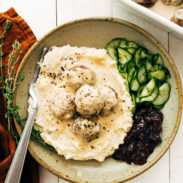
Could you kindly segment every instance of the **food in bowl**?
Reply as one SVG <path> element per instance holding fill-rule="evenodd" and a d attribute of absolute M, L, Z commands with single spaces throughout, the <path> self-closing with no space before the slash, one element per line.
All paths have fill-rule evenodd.
<path fill-rule="evenodd" d="M 146 163 L 148 156 L 152 153 L 154 149 L 161 141 L 161 136 L 163 115 L 159 109 L 163 108 L 170 96 L 170 85 L 167 80 L 171 77 L 168 69 L 164 66 L 162 57 L 158 54 L 152 54 L 135 42 L 127 40 L 123 38 L 115 38 L 108 43 L 106 49 L 99 49 L 83 47 L 72 47 L 68 45 L 60 47 L 52 47 L 49 52 L 45 55 L 37 82 L 35 86 L 35 92 L 39 99 L 38 110 L 35 117 L 35 121 L 34 125 L 35 129 L 40 131 L 41 137 L 44 141 L 55 149 L 58 154 L 62 155 L 67 159 L 82 160 L 87 160 L 94 159 L 101 162 L 111 155 L 115 159 L 137 164 L 140 165 Z M 32 99 L 29 97 L 29 105 L 32 106 Z"/>
<path fill-rule="evenodd" d="M 179 6 L 181 7 L 177 7 L 175 11 L 174 15 L 171 20 L 172 21 L 178 25 L 182 27 L 183 27 L 183 6 Z"/>
<path fill-rule="evenodd" d="M 149 0 L 131 0 L 143 6 L 148 8 L 153 11 L 156 12 L 161 15 L 167 18 L 178 25 L 182 27 L 183 25 L 183 16 L 182 14 L 183 10 L 182 5 L 183 1 L 181 0 L 163 0 L 159 1 Z M 154 7 L 151 6 L 155 5 L 154 6 Z"/>
<path fill-rule="evenodd" d="M 107 157 L 112 155 L 121 143 L 123 143 L 125 137 L 132 126 L 133 122 L 133 116 L 132 112 L 133 108 L 131 97 L 125 84 L 125 80 L 118 71 L 116 61 L 112 60 L 105 49 L 101 49 L 82 47 L 72 47 L 68 45 L 60 47 L 52 47 L 50 51 L 44 56 L 44 61 L 40 64 L 41 68 L 40 73 L 35 86 L 35 92 L 39 100 L 38 107 L 35 117 L 34 128 L 40 131 L 42 139 L 56 150 L 58 154 L 63 155 L 66 159 L 83 160 L 87 160 L 94 159 L 101 162 Z M 32 106 L 32 99 L 29 97 L 29 105 Z"/>
<path fill-rule="evenodd" d="M 126 84 L 132 98 L 134 108 L 133 109 L 133 125 L 124 140 L 124 143 L 120 145 L 113 155 L 113 159 L 125 161 L 130 164 L 132 163 L 136 164 L 141 165 L 147 162 L 148 156 L 153 152 L 155 147 L 161 142 L 161 138 L 160 134 L 162 130 L 163 114 L 159 109 L 163 108 L 169 98 L 171 89 L 170 85 L 167 80 L 171 77 L 168 69 L 164 66 L 162 57 L 158 54 L 152 54 L 145 48 L 132 41 L 129 41 L 123 38 L 115 38 L 108 43 L 106 47 L 109 55 L 116 61 L 119 72 L 126 80 Z"/>
<path fill-rule="evenodd" d="M 146 7 L 150 7 L 154 5 L 157 1 L 158 0 L 132 0 L 135 2 Z"/>
<path fill-rule="evenodd" d="M 182 3 L 182 0 L 160 0 L 166 5 L 171 5 L 176 6 Z"/>

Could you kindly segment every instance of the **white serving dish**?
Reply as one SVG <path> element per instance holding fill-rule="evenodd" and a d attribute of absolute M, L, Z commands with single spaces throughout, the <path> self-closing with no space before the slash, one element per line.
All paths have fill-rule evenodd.
<path fill-rule="evenodd" d="M 177 25 L 169 20 L 172 16 L 174 12 L 175 8 L 176 7 L 169 6 L 163 7 L 161 2 L 157 2 L 157 5 L 149 9 L 142 6 L 136 3 L 131 0 L 118 0 L 122 3 L 127 7 L 129 11 L 143 19 L 144 19 L 151 22 L 151 23 L 155 24 L 161 28 L 169 32 L 171 32 L 183 39 L 183 28 Z"/>

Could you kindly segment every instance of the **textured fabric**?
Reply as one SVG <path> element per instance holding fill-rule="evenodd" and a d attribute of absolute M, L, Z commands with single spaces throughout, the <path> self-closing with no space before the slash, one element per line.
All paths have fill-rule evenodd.
<path fill-rule="evenodd" d="M 19 16 L 13 8 L 10 8 L 7 12 L 1 13 L 0 14 L 0 34 L 1 36 L 4 26 L 4 25 L 7 19 L 11 21 L 11 27 L 8 31 L 8 32 L 5 36 L 3 51 L 5 54 L 3 57 L 3 65 L 7 65 L 9 54 L 11 52 L 12 48 L 12 43 L 16 40 L 18 40 L 21 44 L 20 50 L 21 49 L 23 53 L 20 60 L 17 64 L 15 68 L 17 69 L 22 59 L 31 46 L 36 42 L 36 38 L 32 31 L 28 25 L 24 20 L 24 19 Z M 15 151 L 15 143 L 10 132 L 8 131 L 7 130 L 7 120 L 4 116 L 6 111 L 5 108 L 4 104 L 4 100 L 1 91 L 0 93 L 0 183 L 3 182 L 4 179 L 6 175 L 12 159 Z M 6 69 L 2 70 L 6 76 Z"/>

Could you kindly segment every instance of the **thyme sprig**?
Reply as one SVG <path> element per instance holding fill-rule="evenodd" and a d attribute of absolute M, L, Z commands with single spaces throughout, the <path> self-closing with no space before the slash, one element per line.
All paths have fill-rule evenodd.
<path fill-rule="evenodd" d="M 5 21 L 3 32 L 0 36 L 0 89 L 2 92 L 6 109 L 5 118 L 7 118 L 8 122 L 8 128 L 11 132 L 17 144 L 19 140 L 19 136 L 16 130 L 14 129 L 13 124 L 13 118 L 15 118 L 23 131 L 27 117 L 23 119 L 19 113 L 19 107 L 17 106 L 13 106 L 13 102 L 14 94 L 16 89 L 24 79 L 24 73 L 21 73 L 16 83 L 14 83 L 14 87 L 13 89 L 13 84 L 17 71 L 15 68 L 16 65 L 19 61 L 22 54 L 22 50 L 20 50 L 20 48 L 21 44 L 16 39 L 12 45 L 12 51 L 10 52 L 8 61 L 6 65 L 3 64 L 3 57 L 5 54 L 3 51 L 4 42 L 6 35 L 11 27 L 11 21 L 7 20 Z M 44 142 L 44 141 L 41 136 L 41 132 L 33 127 L 32 132 L 32 137 L 31 135 L 32 140 L 37 141 L 43 145 L 46 148 L 54 152 L 55 152 L 54 148 L 50 145 Z M 3 71 L 7 70 L 6 75 L 5 75 Z"/>
<path fill-rule="evenodd" d="M 11 26 L 11 21 L 7 20 L 6 19 L 6 23 L 4 25 L 4 29 L 2 35 L 0 35 L 1 42 L 0 47 L 0 69 L 1 73 L 0 78 L 0 89 L 2 92 L 6 109 L 5 118 L 7 118 L 8 124 L 8 130 L 10 130 L 17 143 L 18 139 L 18 135 L 16 131 L 14 130 L 13 125 L 13 116 L 19 121 L 23 122 L 24 120 L 19 114 L 18 109 L 19 111 L 19 107 L 17 106 L 13 106 L 13 99 L 15 91 L 15 90 L 18 86 L 23 80 L 24 78 L 24 74 L 22 73 L 19 78 L 13 89 L 13 85 L 14 79 L 15 78 L 17 70 L 15 68 L 16 65 L 20 59 L 22 52 L 20 49 L 21 44 L 20 44 L 16 39 L 12 45 L 12 49 L 13 48 L 9 55 L 8 61 L 6 65 L 3 64 L 3 57 L 5 54 L 3 51 L 4 41 L 7 33 Z M 6 73 L 5 71 L 6 69 Z"/>

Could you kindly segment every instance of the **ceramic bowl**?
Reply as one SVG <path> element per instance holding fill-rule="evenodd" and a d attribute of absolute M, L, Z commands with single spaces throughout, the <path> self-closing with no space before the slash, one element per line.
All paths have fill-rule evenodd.
<path fill-rule="evenodd" d="M 175 65 L 168 53 L 159 42 L 148 33 L 136 26 L 128 22 L 121 20 L 110 18 L 93 18 L 89 19 L 86 19 L 74 21 L 60 26 L 50 32 L 46 35 L 34 45 L 33 45 L 24 58 L 22 63 L 19 68 L 17 78 L 21 72 L 25 72 L 25 78 L 16 91 L 14 103 L 20 107 L 20 114 L 23 116 L 27 116 L 28 101 L 28 91 L 29 87 L 36 63 L 39 60 L 43 47 L 50 47 L 54 45 L 59 46 L 69 44 L 72 46 L 83 46 L 99 48 L 105 48 L 106 44 L 112 39 L 118 37 L 123 37 L 134 41 L 147 48 L 152 53 L 160 53 L 162 56 L 164 61 L 164 65 L 168 68 L 172 76 L 169 81 L 171 85 L 171 93 L 169 101 L 163 109 L 164 119 L 163 123 L 162 142 L 160 145 L 155 148 L 154 152 L 150 155 L 146 164 L 142 166 L 130 165 L 124 162 L 117 161 L 111 158 L 107 158 L 104 162 L 100 163 L 96 161 L 82 161 L 66 160 L 62 157 L 44 148 L 43 146 L 36 142 L 30 141 L 29 151 L 38 163 L 54 174 L 64 179 L 74 182 L 85 183 L 83 182 L 98 183 L 113 183 L 126 181 L 142 173 L 156 163 L 163 155 L 167 150 L 172 142 L 177 132 L 181 118 L 182 106 L 182 95 L 180 78 Z M 21 133 L 18 124 L 16 123 L 17 128 L 20 134 Z"/>

